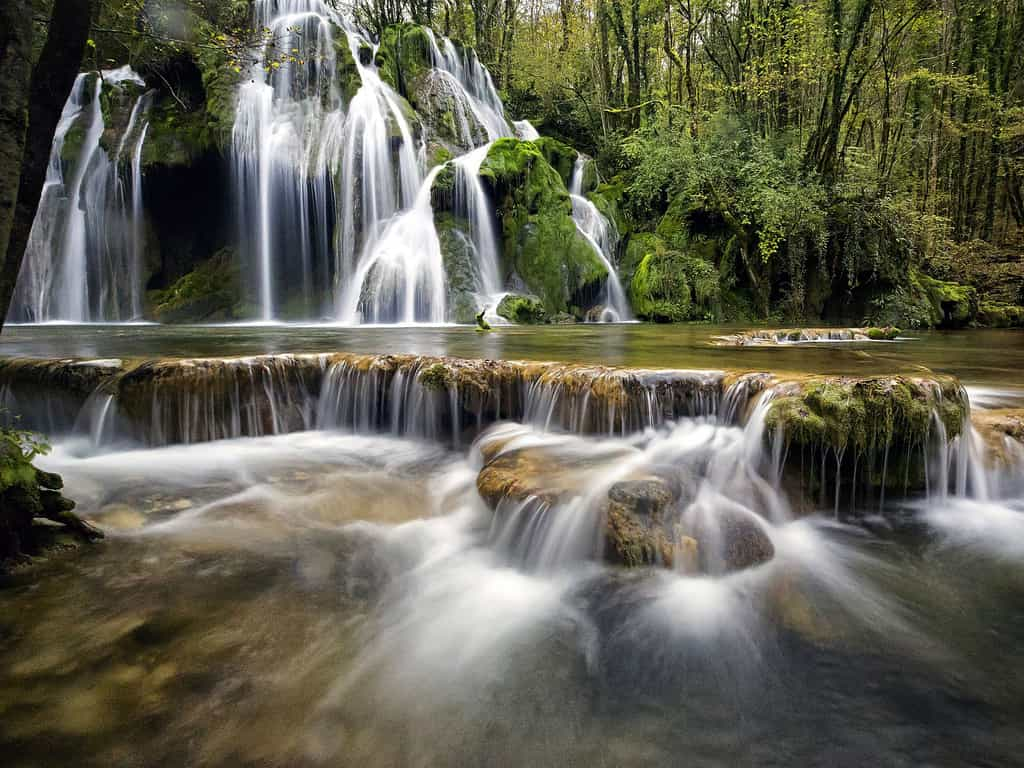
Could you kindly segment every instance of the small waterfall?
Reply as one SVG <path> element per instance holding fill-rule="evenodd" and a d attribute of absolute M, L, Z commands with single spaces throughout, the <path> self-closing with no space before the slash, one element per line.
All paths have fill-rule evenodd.
<path fill-rule="evenodd" d="M 431 42 L 432 54 L 434 66 L 450 74 L 465 92 L 468 103 L 474 115 L 487 132 L 488 141 L 514 135 L 504 114 L 504 108 L 489 72 L 480 62 L 472 49 L 458 50 L 453 42 L 448 38 L 444 38 L 443 47 L 439 46 L 433 32 L 428 28 L 427 32 Z"/>
<path fill-rule="evenodd" d="M 527 141 L 534 141 L 540 138 L 539 133 L 529 120 L 524 120 L 513 121 L 513 126 L 517 136 L 520 140 Z"/>
<path fill-rule="evenodd" d="M 324 299 L 314 287 L 327 285 L 330 250 L 327 235 L 330 218 L 330 186 L 327 145 L 334 141 L 342 103 L 335 81 L 334 24 L 329 10 L 318 0 L 258 0 L 254 5 L 255 28 L 267 30 L 265 46 L 251 65 L 248 81 L 240 89 L 232 135 L 232 158 L 240 249 L 253 277 L 252 292 L 263 321 L 275 320 L 287 293 L 299 295 L 305 316 L 318 316 L 324 308 Z"/>
<path fill-rule="evenodd" d="M 488 143 L 454 160 L 455 174 L 454 203 L 455 210 L 461 215 L 465 215 L 469 223 L 470 236 L 476 253 L 481 283 L 479 290 L 482 299 L 495 303 L 493 298 L 501 293 L 503 284 L 500 271 L 500 244 L 497 234 L 493 213 L 493 207 L 479 175 L 480 169 L 492 144 Z"/>
<path fill-rule="evenodd" d="M 600 259 L 608 272 L 604 301 L 605 309 L 601 317 L 602 322 L 623 322 L 632 320 L 632 314 L 614 263 L 614 256 L 618 243 L 618 236 L 613 223 L 603 216 L 591 200 L 585 197 L 582 190 L 585 167 L 588 159 L 578 154 L 574 167 L 569 189 L 574 221 L 578 230 L 586 239 Z"/>
<path fill-rule="evenodd" d="M 141 155 L 152 96 L 144 92 L 134 103 L 128 123 L 119 137 L 114 157 L 109 157 L 100 140 L 109 127 L 104 122 L 101 98 L 105 90 L 121 92 L 126 84 L 144 88 L 144 81 L 127 66 L 116 70 L 79 74 L 66 102 L 53 141 L 45 183 L 28 244 L 10 314 L 12 320 L 32 322 L 62 321 L 66 322 L 123 321 L 138 319 L 142 313 L 143 208 Z M 72 160 L 64 160 L 69 134 L 81 141 Z"/>
<path fill-rule="evenodd" d="M 432 170 L 422 184 L 413 206 L 392 218 L 379 238 L 372 243 L 362 258 L 343 296 L 341 317 L 351 322 L 357 319 L 369 322 L 424 322 L 443 323 L 446 318 L 445 274 L 440 245 L 434 225 L 431 204 L 431 189 L 434 179 L 440 170 L 440 166 Z"/>

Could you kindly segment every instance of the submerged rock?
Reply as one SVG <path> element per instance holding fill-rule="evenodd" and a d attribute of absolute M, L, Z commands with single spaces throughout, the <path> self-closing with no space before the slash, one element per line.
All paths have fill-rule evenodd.
<path fill-rule="evenodd" d="M 892 325 L 883 327 L 838 328 L 758 329 L 714 337 L 715 345 L 726 346 L 772 345 L 803 342 L 890 341 L 896 339 L 902 331 Z"/>

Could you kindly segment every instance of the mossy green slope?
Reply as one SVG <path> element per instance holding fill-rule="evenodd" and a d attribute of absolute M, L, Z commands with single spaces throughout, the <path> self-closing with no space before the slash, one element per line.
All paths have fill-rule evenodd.
<path fill-rule="evenodd" d="M 493 144 L 479 172 L 493 194 L 501 227 L 506 274 L 515 273 L 530 292 L 538 296 L 549 314 L 567 311 L 596 294 L 607 275 L 607 271 L 583 237 L 579 235 L 572 219 L 572 208 L 564 182 L 558 173 L 545 159 L 536 143 L 504 137 Z"/>

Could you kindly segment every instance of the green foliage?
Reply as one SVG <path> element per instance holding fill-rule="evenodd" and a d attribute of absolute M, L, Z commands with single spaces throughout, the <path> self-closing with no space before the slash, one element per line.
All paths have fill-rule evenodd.
<path fill-rule="evenodd" d="M 32 463 L 37 456 L 44 455 L 50 452 L 50 445 L 38 434 L 10 426 L 0 426 L 0 497 L 11 488 L 34 489 L 36 485 L 36 471 Z M 0 411 L 0 417 L 6 415 Z"/>

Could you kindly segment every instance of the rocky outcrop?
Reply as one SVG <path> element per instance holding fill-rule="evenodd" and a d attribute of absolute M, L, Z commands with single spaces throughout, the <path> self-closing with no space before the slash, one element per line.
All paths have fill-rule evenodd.
<path fill-rule="evenodd" d="M 102 532 L 73 513 L 75 503 L 62 495 L 63 481 L 59 475 L 38 469 L 33 464 L 34 457 L 48 449 L 29 433 L 0 428 L 0 573 L 9 566 L 38 553 L 49 545 L 58 543 L 55 529 L 68 532 L 78 539 L 92 541 L 103 537 Z M 54 525 L 48 525 L 39 521 L 46 521 Z"/>
<path fill-rule="evenodd" d="M 850 494 L 873 493 L 886 488 L 908 491 L 924 490 L 927 482 L 925 453 L 930 440 L 943 445 L 962 433 L 970 411 L 966 392 L 953 377 L 938 376 L 926 379 L 903 376 L 858 378 L 813 378 L 777 385 L 765 419 L 767 431 L 785 442 L 788 469 L 800 477 L 806 489 L 823 497 L 834 492 L 837 507 L 842 487 Z"/>
<path fill-rule="evenodd" d="M 540 299 L 536 296 L 516 294 L 508 294 L 501 299 L 495 312 L 500 316 L 511 322 L 519 324 L 535 324 L 544 323 L 547 319 L 547 314 Z"/>
<path fill-rule="evenodd" d="M 781 329 L 758 329 L 714 337 L 714 344 L 721 346 L 748 346 L 775 345 L 802 342 L 891 341 L 897 339 L 902 331 L 898 328 L 888 327 L 844 328 L 803 328 Z"/>
<path fill-rule="evenodd" d="M 628 283 L 630 303 L 637 318 L 658 322 L 675 322 L 713 319 L 717 316 L 720 299 L 720 282 L 718 272 L 714 265 L 700 256 L 671 249 L 658 235 L 640 234 L 630 238 L 623 263 L 623 271 Z"/>
<path fill-rule="evenodd" d="M 595 553 L 607 562 L 627 567 L 659 566 L 692 573 L 720 573 L 742 570 L 770 561 L 775 549 L 763 525 L 752 515 L 726 508 L 693 520 L 686 512 L 691 499 L 685 497 L 678 483 L 663 477 L 641 474 L 612 484 L 603 497 L 593 498 L 580 489 L 592 485 L 594 478 L 584 479 L 589 459 L 557 446 L 508 444 L 489 435 L 478 444 L 484 463 L 477 477 L 477 491 L 499 518 L 509 515 L 524 504 L 540 505 L 543 516 L 580 515 L 580 495 L 590 505 L 581 513 L 592 515 L 600 531 L 601 545 Z"/>

